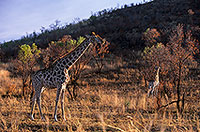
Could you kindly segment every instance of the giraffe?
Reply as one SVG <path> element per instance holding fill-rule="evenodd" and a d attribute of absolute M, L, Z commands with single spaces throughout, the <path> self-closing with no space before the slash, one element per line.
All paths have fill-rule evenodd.
<path fill-rule="evenodd" d="M 158 66 L 156 75 L 155 80 L 149 82 L 149 84 L 148 89 L 149 87 L 148 94 L 148 98 L 152 93 L 152 95 L 156 95 L 158 91 L 158 89 L 156 88 L 159 84 L 159 76 L 160 66 L 159 68 Z"/>
<path fill-rule="evenodd" d="M 49 68 L 40 70 L 34 73 L 31 77 L 32 81 L 32 85 L 33 89 L 32 90 L 32 95 L 34 90 L 35 90 L 35 93 L 32 99 L 31 118 L 33 121 L 34 119 L 34 115 L 33 117 L 36 101 L 38 105 L 41 118 L 45 121 L 41 108 L 41 94 L 45 88 L 50 88 L 48 89 L 57 88 L 56 101 L 54 115 L 54 120 L 57 121 L 57 107 L 60 95 L 61 97 L 61 102 L 62 116 L 63 120 L 66 120 L 65 116 L 64 105 L 64 95 L 66 86 L 68 83 L 70 79 L 69 72 L 68 74 L 69 69 L 73 66 L 86 51 L 90 46 L 94 44 L 94 42 L 101 43 L 101 38 L 96 35 L 93 33 L 94 35 L 91 36 L 87 35 L 85 40 L 71 52 L 58 60 L 51 66 Z"/>

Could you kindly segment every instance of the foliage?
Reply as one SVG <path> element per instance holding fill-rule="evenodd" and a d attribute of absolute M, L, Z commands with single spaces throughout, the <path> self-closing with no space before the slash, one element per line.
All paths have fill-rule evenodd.
<path fill-rule="evenodd" d="M 147 28 L 147 29 L 143 34 L 143 39 L 145 40 L 146 44 L 146 46 L 150 47 L 151 46 L 157 42 L 158 42 L 160 35 L 160 33 L 156 30 L 158 29 L 152 28 L 154 29 Z"/>
<path fill-rule="evenodd" d="M 101 35 L 105 38 L 111 42 L 110 51 L 117 54 L 121 48 L 126 49 L 142 50 L 148 43 L 144 43 L 143 32 L 148 28 L 151 30 L 155 29 L 159 31 L 160 35 L 164 34 L 166 39 L 160 38 L 163 41 L 168 41 L 170 29 L 178 23 L 182 23 L 188 26 L 193 28 L 191 33 L 197 35 L 196 39 L 200 40 L 199 31 L 199 20 L 196 18 L 199 18 L 198 11 L 199 9 L 195 7 L 200 3 L 196 0 L 190 1 L 186 0 L 168 1 L 162 2 L 163 0 L 159 1 L 154 1 L 147 3 L 143 5 L 137 6 L 133 4 L 126 6 L 126 9 L 124 5 L 120 10 L 119 8 L 109 9 L 103 10 L 96 13 L 92 13 L 90 19 L 82 20 L 76 23 L 69 23 L 65 25 L 61 26 L 58 20 L 48 28 L 49 27 L 41 27 L 41 33 L 34 32 L 25 36 L 18 40 L 7 42 L 3 44 L 3 51 L 8 59 L 9 58 L 16 55 L 19 45 L 23 43 L 29 44 L 33 43 L 37 43 L 40 48 L 45 49 L 51 41 L 57 41 L 61 38 L 66 34 L 70 34 L 73 38 L 77 38 L 79 36 L 83 36 L 92 32 L 93 31 Z M 167 43 L 161 42 L 165 45 Z"/>
<path fill-rule="evenodd" d="M 70 35 L 66 35 L 62 37 L 59 41 L 54 41 L 56 42 L 52 41 L 53 42 L 49 43 L 49 47 L 42 51 L 42 57 L 43 63 L 46 68 L 48 67 L 57 60 L 61 57 L 65 55 L 71 51 L 77 46 L 85 40 L 85 38 L 80 36 L 77 40 L 72 39 L 72 37 Z"/>
<path fill-rule="evenodd" d="M 160 80 L 162 84 L 171 83 L 173 84 L 173 88 L 177 89 L 176 90 L 175 92 L 177 96 L 177 110 L 181 113 L 183 112 L 184 106 L 184 97 L 187 90 L 181 87 L 181 85 L 182 81 L 187 78 L 185 78 L 188 73 L 189 69 L 197 66 L 197 63 L 195 59 L 194 60 L 194 55 L 198 53 L 198 41 L 194 39 L 193 38 L 190 30 L 184 32 L 184 28 L 183 25 L 179 24 L 172 32 L 169 39 L 169 42 L 165 45 L 161 43 L 157 43 L 157 45 L 156 46 L 146 47 L 143 52 L 143 57 L 145 61 L 143 69 L 143 71 L 147 80 L 154 79 L 155 71 L 151 71 L 157 66 L 160 66 L 161 68 Z M 180 107 L 180 100 L 182 100 L 182 107 Z M 161 89 L 159 90 L 164 91 L 166 92 L 166 89 Z M 152 38 L 147 39 L 152 41 Z M 167 91 L 170 92 L 169 88 Z"/>
<path fill-rule="evenodd" d="M 98 44 L 93 47 L 92 55 L 94 60 L 95 60 L 95 62 L 94 66 L 97 67 L 97 72 L 100 73 L 104 65 L 103 61 L 104 63 L 103 59 L 105 56 L 105 55 L 109 53 L 109 47 L 110 43 L 107 41 L 105 40 L 107 39 L 102 39 L 98 34 L 97 38 L 98 37 L 103 41 L 99 46 Z"/>
<path fill-rule="evenodd" d="M 38 57 L 40 53 L 40 50 L 38 50 L 36 45 L 35 44 L 34 42 L 32 45 L 32 48 L 28 45 L 25 44 L 20 46 L 20 50 L 18 54 L 18 58 L 23 64 L 32 63 L 30 62 L 35 62 L 34 59 L 35 61 L 35 56 Z"/>
<path fill-rule="evenodd" d="M 0 47 L 0 60 L 2 61 L 4 57 L 4 53 Z"/>
<path fill-rule="evenodd" d="M 23 95 L 24 97 L 28 89 L 28 85 L 29 79 L 30 76 L 33 71 L 34 66 L 37 64 L 37 60 L 40 56 L 41 51 L 38 49 L 35 43 L 33 43 L 31 48 L 29 45 L 25 44 L 20 46 L 20 49 L 18 54 L 17 59 L 16 58 L 13 62 L 14 66 L 20 74 L 22 78 L 22 81 L 23 87 L 22 89 Z"/>
<path fill-rule="evenodd" d="M 99 44 L 95 42 L 94 41 L 93 47 L 89 49 L 88 50 L 80 59 L 72 68 L 71 72 L 71 81 L 73 93 L 73 96 L 70 92 L 70 94 L 72 98 L 76 98 L 78 92 L 79 80 L 81 76 L 81 73 L 86 70 L 86 68 L 85 66 L 90 62 L 96 62 L 92 64 L 94 69 L 96 68 L 98 73 L 100 73 L 104 65 L 103 60 L 104 56 L 109 53 L 109 45 L 110 43 L 104 39 L 103 39 L 98 35 L 95 36 L 99 38 L 102 42 L 103 43 Z M 94 61 L 91 61 L 92 60 Z"/>

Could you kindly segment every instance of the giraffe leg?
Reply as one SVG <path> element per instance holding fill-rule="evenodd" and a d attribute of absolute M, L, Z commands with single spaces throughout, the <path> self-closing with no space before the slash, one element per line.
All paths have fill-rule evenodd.
<path fill-rule="evenodd" d="M 148 93 L 148 97 L 150 97 L 151 93 L 151 88 L 149 88 Z"/>
<path fill-rule="evenodd" d="M 155 93 L 155 87 L 153 85 L 151 93 L 154 97 Z"/>
<path fill-rule="evenodd" d="M 33 113 L 34 115 L 34 111 L 36 100 L 35 94 L 32 99 L 32 104 L 31 115 L 31 119 L 34 120 Z"/>
<path fill-rule="evenodd" d="M 36 97 L 36 101 L 38 105 L 40 113 L 41 118 L 44 122 L 45 120 L 45 119 L 42 112 L 41 107 L 41 96 L 42 88 L 38 93 L 37 91 Z"/>
<path fill-rule="evenodd" d="M 57 107 L 60 95 L 60 94 L 62 87 L 58 87 L 57 89 L 56 102 L 55 106 L 54 119 L 55 121 L 59 121 L 57 119 Z"/>
<path fill-rule="evenodd" d="M 32 120 L 34 120 L 34 112 L 36 100 L 36 93 L 35 91 L 33 98 L 32 96 L 32 106 L 30 115 Z M 34 81 L 32 81 L 32 89 L 33 87 L 32 92 L 33 95 L 33 90 L 34 88 L 36 92 L 37 90 L 38 87 Z"/>
<path fill-rule="evenodd" d="M 65 120 L 66 121 L 64 107 L 64 97 L 65 89 L 62 89 L 61 96 L 61 102 L 62 114 L 63 120 Z"/>

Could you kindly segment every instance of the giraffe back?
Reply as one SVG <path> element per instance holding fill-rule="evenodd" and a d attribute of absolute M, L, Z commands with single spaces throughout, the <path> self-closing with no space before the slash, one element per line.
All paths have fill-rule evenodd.
<path fill-rule="evenodd" d="M 35 84 L 35 87 L 41 87 L 52 88 L 56 88 L 58 86 L 68 82 L 70 78 L 68 72 L 68 70 L 66 69 L 60 69 L 56 67 L 50 67 L 52 68 L 44 69 L 38 71 L 32 75 L 32 82 L 34 86 Z"/>

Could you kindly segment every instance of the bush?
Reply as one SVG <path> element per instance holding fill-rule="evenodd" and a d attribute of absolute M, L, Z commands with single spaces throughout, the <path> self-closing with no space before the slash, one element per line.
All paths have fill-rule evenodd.
<path fill-rule="evenodd" d="M 20 46 L 20 49 L 18 54 L 17 59 L 16 58 L 13 62 L 14 66 L 17 70 L 17 71 L 20 75 L 22 77 L 22 81 L 23 87 L 22 86 L 23 96 L 26 96 L 28 86 L 30 86 L 28 82 L 29 82 L 29 78 L 31 74 L 33 71 L 34 66 L 37 64 L 37 60 L 39 57 L 41 51 L 38 49 L 35 43 L 33 43 L 31 48 L 29 45 L 25 44 Z"/>
<path fill-rule="evenodd" d="M 182 82 L 186 77 L 187 73 L 188 75 L 189 68 L 193 68 L 197 66 L 197 63 L 195 59 L 194 60 L 194 55 L 198 53 L 198 48 L 199 44 L 198 41 L 193 38 L 190 30 L 185 31 L 184 33 L 183 26 L 184 25 L 179 24 L 172 32 L 169 38 L 169 42 L 165 45 L 161 43 L 157 43 L 156 46 L 147 47 L 145 49 L 143 52 L 143 59 L 145 60 L 143 63 L 143 69 L 144 75 L 146 79 L 153 79 L 154 75 L 154 71 L 152 71 L 156 66 L 160 66 L 161 68 L 161 74 L 160 82 L 165 85 L 167 83 L 172 83 L 173 87 L 177 90 L 175 92 L 177 96 L 177 101 L 175 101 L 177 104 L 177 109 L 179 113 L 182 113 L 184 108 L 184 97 L 186 93 L 187 89 L 182 88 L 181 86 Z M 180 106 L 180 101 L 182 101 L 182 106 Z M 148 38 L 147 40 L 152 40 L 152 38 Z M 160 89 L 161 92 L 165 89 Z M 158 41 L 154 41 L 155 43 Z"/>
<path fill-rule="evenodd" d="M 52 41 L 49 45 L 49 47 L 42 51 L 42 59 L 44 67 L 47 68 L 51 65 L 57 60 L 63 56 L 67 54 L 71 51 L 77 46 L 84 41 L 85 38 L 83 37 L 79 37 L 78 40 L 74 40 L 70 35 L 65 35 L 63 38 L 58 41 Z"/>

